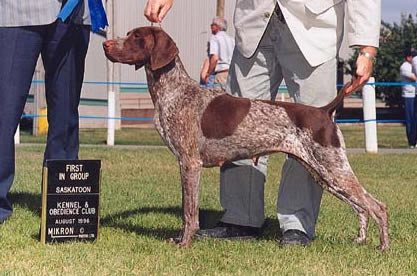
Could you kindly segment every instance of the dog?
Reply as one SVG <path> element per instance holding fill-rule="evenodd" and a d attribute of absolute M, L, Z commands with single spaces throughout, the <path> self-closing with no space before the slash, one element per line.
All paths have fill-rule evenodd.
<path fill-rule="evenodd" d="M 222 89 L 212 89 L 200 87 L 198 82 L 189 77 L 179 57 L 179 50 L 168 34 L 158 27 L 147 26 L 131 30 L 125 38 L 104 41 L 103 46 L 106 57 L 113 62 L 135 65 L 136 69 L 145 66 L 149 91 L 155 108 L 154 123 L 157 130 L 178 161 L 180 170 L 182 186 L 182 229 L 180 235 L 175 241 L 180 247 L 190 247 L 194 233 L 199 230 L 198 211 L 198 194 L 201 168 L 221 166 L 224 162 L 245 159 L 253 159 L 255 163 L 259 156 L 280 152 L 286 153 L 303 164 L 317 182 L 326 190 L 351 206 L 359 217 L 359 232 L 355 241 L 360 244 L 365 244 L 369 215 L 375 220 L 379 230 L 380 242 L 378 249 L 382 251 L 389 248 L 387 207 L 371 195 L 361 186 L 348 161 L 342 134 L 332 118 L 334 111 L 341 102 L 348 90 L 352 89 L 349 84 L 345 85 L 334 100 L 326 106 L 318 108 L 296 103 L 248 99 L 230 96 Z"/>

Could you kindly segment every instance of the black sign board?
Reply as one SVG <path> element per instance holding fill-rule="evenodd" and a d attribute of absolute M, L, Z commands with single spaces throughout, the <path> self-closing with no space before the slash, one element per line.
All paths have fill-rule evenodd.
<path fill-rule="evenodd" d="M 101 163 L 100 160 L 47 160 L 43 170 L 42 191 L 41 234 L 41 243 L 62 242 L 72 240 L 81 240 L 92 241 L 97 239 L 99 224 L 99 208 L 100 174 Z"/>

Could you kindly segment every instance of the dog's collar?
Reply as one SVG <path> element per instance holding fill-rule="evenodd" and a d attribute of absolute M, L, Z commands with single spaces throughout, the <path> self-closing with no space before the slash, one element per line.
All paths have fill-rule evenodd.
<path fill-rule="evenodd" d="M 137 70 L 144 66 L 145 64 L 145 62 L 139 62 L 141 63 L 136 63 L 135 66 L 135 70 Z"/>

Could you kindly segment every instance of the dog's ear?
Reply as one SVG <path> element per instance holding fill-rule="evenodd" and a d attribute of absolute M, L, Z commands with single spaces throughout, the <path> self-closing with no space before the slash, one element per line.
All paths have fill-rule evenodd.
<path fill-rule="evenodd" d="M 150 63 L 151 70 L 154 71 L 163 67 L 170 63 L 174 58 L 178 55 L 179 51 L 175 43 L 162 29 L 158 28 L 154 28 L 153 32 L 154 38 L 154 47 L 151 54 Z"/>

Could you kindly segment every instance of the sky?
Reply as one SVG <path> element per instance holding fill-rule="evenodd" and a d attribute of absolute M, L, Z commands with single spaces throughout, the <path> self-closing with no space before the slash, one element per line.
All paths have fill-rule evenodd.
<path fill-rule="evenodd" d="M 389 23 L 400 23 L 401 13 L 411 14 L 415 16 L 417 12 L 417 0 L 382 0 L 382 20 Z"/>

